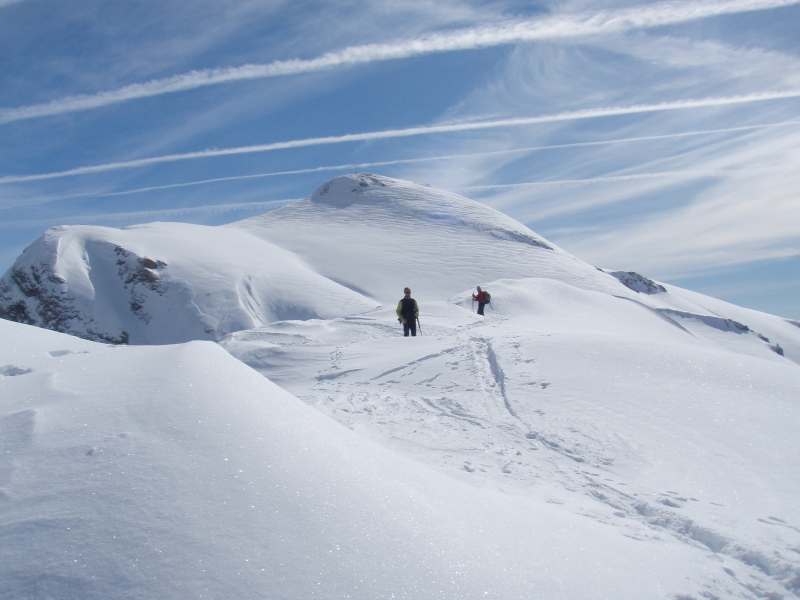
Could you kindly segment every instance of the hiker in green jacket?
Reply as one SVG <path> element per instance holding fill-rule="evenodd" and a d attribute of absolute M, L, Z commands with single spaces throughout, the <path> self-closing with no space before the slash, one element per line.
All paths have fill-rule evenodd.
<path fill-rule="evenodd" d="M 416 336 L 416 324 L 419 313 L 419 308 L 415 299 L 411 298 L 411 291 L 407 286 L 404 290 L 404 296 L 399 302 L 396 311 L 399 321 L 403 324 L 404 336 L 409 337 L 409 331 L 411 336 Z"/>

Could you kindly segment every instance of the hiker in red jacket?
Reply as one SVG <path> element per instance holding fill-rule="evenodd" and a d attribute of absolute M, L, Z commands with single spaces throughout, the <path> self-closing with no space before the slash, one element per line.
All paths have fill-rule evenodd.
<path fill-rule="evenodd" d="M 484 308 L 487 301 L 485 292 L 482 291 L 480 286 L 477 286 L 477 294 L 473 293 L 472 296 L 472 300 L 478 302 L 478 307 L 477 314 L 484 315 Z"/>

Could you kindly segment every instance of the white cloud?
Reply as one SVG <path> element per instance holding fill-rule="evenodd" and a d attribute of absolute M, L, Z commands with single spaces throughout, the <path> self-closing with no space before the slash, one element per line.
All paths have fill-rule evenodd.
<path fill-rule="evenodd" d="M 45 103 L 12 108 L 0 109 L 0 123 L 86 110 L 126 101 L 238 81 L 314 72 L 338 67 L 405 58 L 433 53 L 484 48 L 530 41 L 584 37 L 673 24 L 720 15 L 775 8 L 797 4 L 800 0 L 707 0 L 703 2 L 691 1 L 669 1 L 613 11 L 573 14 L 563 14 L 537 19 L 446 32 L 388 44 L 372 44 L 350 47 L 313 58 L 276 61 L 266 64 L 249 64 L 237 67 L 195 70 L 187 73 L 130 85 L 101 93 L 65 97 Z"/>

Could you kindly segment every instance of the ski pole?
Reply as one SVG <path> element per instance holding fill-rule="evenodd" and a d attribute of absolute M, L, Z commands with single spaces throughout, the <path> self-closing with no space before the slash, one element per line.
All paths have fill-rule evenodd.
<path fill-rule="evenodd" d="M 420 336 L 424 335 L 423 334 L 422 331 L 421 324 L 418 318 L 416 318 L 417 324 L 418 327 L 420 332 Z"/>

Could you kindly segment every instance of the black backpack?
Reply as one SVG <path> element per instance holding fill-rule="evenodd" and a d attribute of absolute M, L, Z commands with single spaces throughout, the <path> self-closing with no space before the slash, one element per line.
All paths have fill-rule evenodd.
<path fill-rule="evenodd" d="M 401 298 L 402 305 L 401 310 L 401 314 L 404 318 L 412 320 L 415 318 L 416 309 L 415 302 L 414 298 Z"/>

